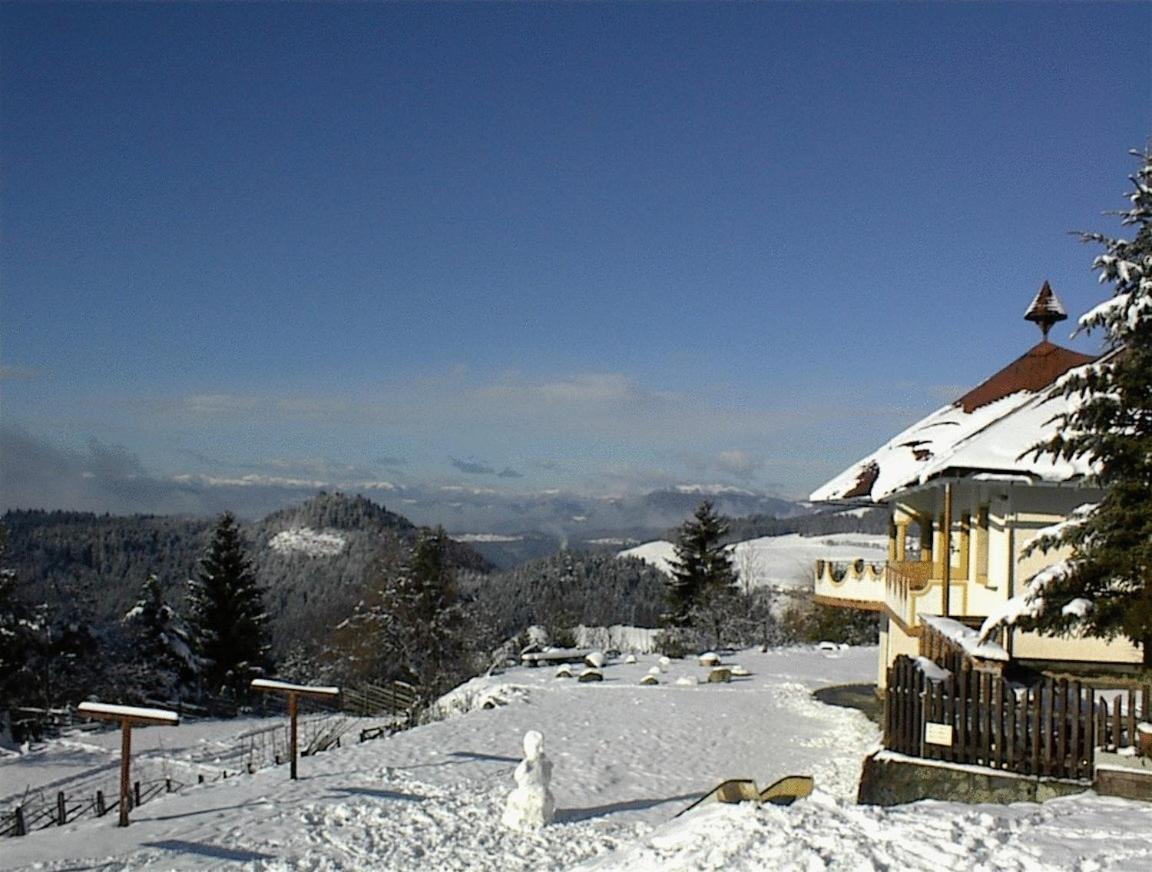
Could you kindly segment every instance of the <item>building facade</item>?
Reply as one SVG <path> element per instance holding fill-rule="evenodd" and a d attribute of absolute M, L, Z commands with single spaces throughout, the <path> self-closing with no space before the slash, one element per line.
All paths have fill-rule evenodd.
<path fill-rule="evenodd" d="M 872 609 L 881 613 L 879 684 L 884 686 L 887 668 L 899 654 L 918 655 L 925 616 L 947 617 L 975 626 L 1022 590 L 1023 583 L 1038 571 L 1068 555 L 1059 552 L 1029 553 L 1027 547 L 1040 531 L 1067 519 L 1077 507 L 1097 501 L 1102 494 L 1092 481 L 1090 460 L 1062 460 L 1034 450 L 1057 432 L 1054 417 L 1067 410 L 1069 401 L 1051 389 L 1071 369 L 1092 365 L 1094 358 L 1051 344 L 1046 337 L 1051 325 L 1067 316 L 1046 282 L 1024 316 L 1040 325 L 1044 337 L 1036 346 L 951 404 L 930 414 L 813 492 L 812 501 L 887 506 L 891 512 L 887 560 L 882 564 L 817 562 L 815 577 L 816 600 L 828 605 Z M 1000 644 L 1014 659 L 1038 662 L 1140 663 L 1140 649 L 1121 639 L 1110 643 L 1088 638 L 1054 638 L 1012 629 L 1001 632 Z"/>

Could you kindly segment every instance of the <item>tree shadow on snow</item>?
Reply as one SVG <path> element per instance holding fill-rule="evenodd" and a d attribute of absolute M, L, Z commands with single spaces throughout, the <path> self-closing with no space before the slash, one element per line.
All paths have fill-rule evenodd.
<path fill-rule="evenodd" d="M 463 751 L 450 752 L 449 756 L 466 758 L 479 761 L 510 763 L 520 763 L 520 758 L 488 754 L 476 752 Z"/>
<path fill-rule="evenodd" d="M 383 789 L 378 789 L 354 787 L 337 787 L 332 790 L 345 795 L 362 795 L 385 799 L 419 802 L 426 800 L 427 796 Z"/>
<path fill-rule="evenodd" d="M 215 859 L 243 862 L 251 862 L 277 859 L 271 855 L 239 849 L 227 848 L 209 844 L 172 839 L 142 843 L 142 847 L 149 847 L 185 853 L 197 854 Z"/>
<path fill-rule="evenodd" d="M 574 823 L 619 812 L 645 810 L 665 803 L 699 799 L 699 793 L 692 793 L 673 797 L 633 800 L 586 808 L 557 810 L 555 817 L 556 823 Z"/>
<path fill-rule="evenodd" d="M 177 820 L 200 815 L 217 813 L 222 811 L 252 807 L 253 803 L 241 803 L 232 805 L 211 807 L 167 815 L 150 815 L 142 814 L 132 819 L 142 821 L 164 821 Z M 256 804 L 271 804 L 271 800 L 263 800 Z"/>
<path fill-rule="evenodd" d="M 445 752 L 444 756 L 450 758 L 464 758 L 462 759 L 445 759 L 399 766 L 394 766 L 389 768 L 399 771 L 450 765 L 457 765 L 466 763 L 470 761 L 497 762 L 511 764 L 519 763 L 521 758 L 486 754 L 478 752 L 462 751 Z"/>

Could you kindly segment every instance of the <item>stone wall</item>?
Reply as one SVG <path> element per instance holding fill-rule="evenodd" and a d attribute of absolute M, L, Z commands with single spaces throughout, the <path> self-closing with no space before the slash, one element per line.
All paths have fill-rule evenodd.
<path fill-rule="evenodd" d="M 1088 783 L 1026 777 L 980 769 L 976 767 L 936 763 L 928 764 L 888 752 L 879 752 L 865 759 L 860 783 L 858 803 L 891 806 L 926 799 L 933 799 L 973 803 L 1009 803 L 1022 801 L 1041 802 L 1057 797 L 1084 792 L 1090 788 Z"/>

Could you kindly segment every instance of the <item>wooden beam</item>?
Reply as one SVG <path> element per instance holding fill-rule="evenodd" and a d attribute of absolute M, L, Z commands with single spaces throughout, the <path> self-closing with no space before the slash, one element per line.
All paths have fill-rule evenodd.
<path fill-rule="evenodd" d="M 134 707 L 88 702 L 84 702 L 77 707 L 77 713 L 92 719 L 116 722 L 120 724 L 122 736 L 121 749 L 119 815 L 118 826 L 125 827 L 129 825 L 129 807 L 131 803 L 131 779 L 130 775 L 131 731 L 133 726 L 179 726 L 179 714 L 167 710 Z"/>
<path fill-rule="evenodd" d="M 253 679 L 250 685 L 252 689 L 267 692 L 279 693 L 287 697 L 287 701 L 290 723 L 289 746 L 290 768 L 290 778 L 297 781 L 298 735 L 297 728 L 298 698 L 302 696 L 316 698 L 338 699 L 340 695 L 340 688 L 330 686 L 308 686 L 266 679 Z"/>

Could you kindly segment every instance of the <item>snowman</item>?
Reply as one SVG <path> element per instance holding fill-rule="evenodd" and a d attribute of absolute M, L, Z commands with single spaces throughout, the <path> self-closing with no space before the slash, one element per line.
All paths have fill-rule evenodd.
<path fill-rule="evenodd" d="M 555 802 L 549 787 L 551 776 L 552 764 L 543 751 L 544 738 L 540 732 L 530 729 L 523 738 L 524 758 L 518 765 L 513 776 L 517 786 L 508 796 L 501 822 L 507 827 L 518 830 L 531 830 L 538 829 L 551 822 L 554 816 Z"/>

